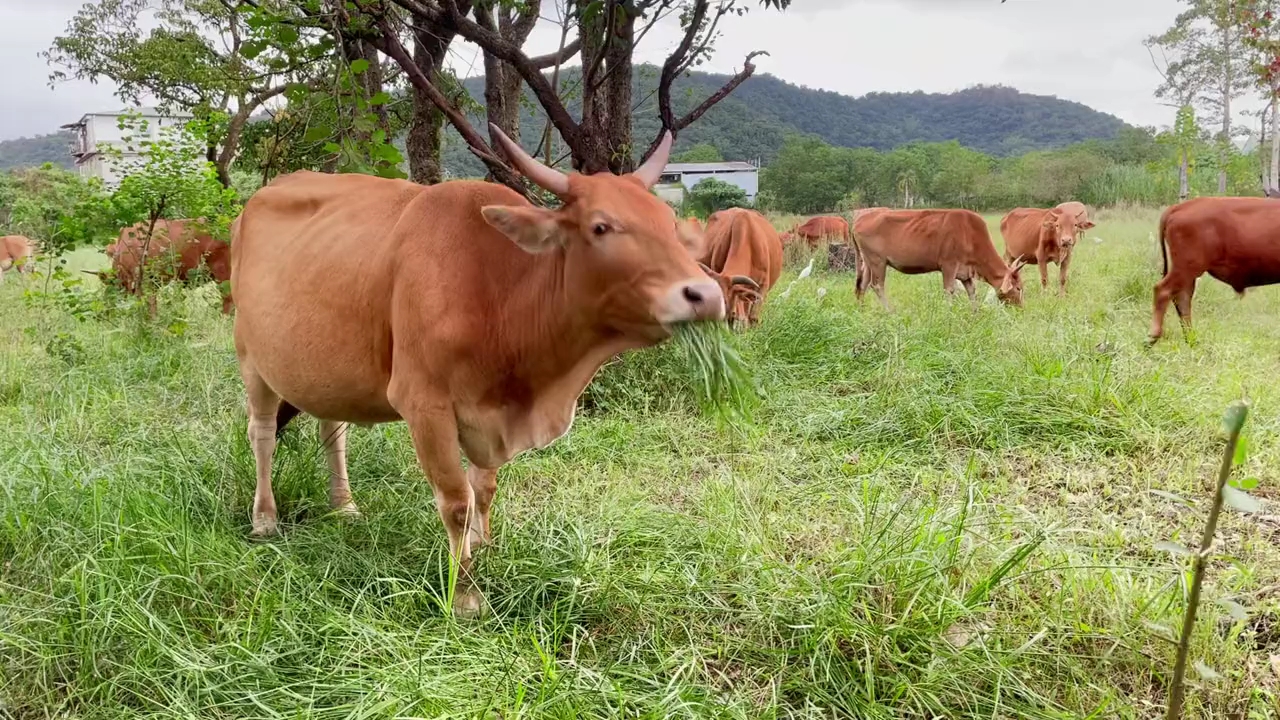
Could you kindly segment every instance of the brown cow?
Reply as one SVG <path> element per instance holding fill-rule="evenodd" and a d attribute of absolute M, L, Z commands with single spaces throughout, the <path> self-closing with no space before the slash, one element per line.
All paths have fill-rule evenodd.
<path fill-rule="evenodd" d="M 1275 231 L 1280 225 L 1280 203 L 1266 198 L 1204 197 L 1186 201 L 1168 208 L 1162 215 L 1159 226 L 1159 238 L 1163 263 L 1163 277 L 1154 287 L 1153 319 L 1148 344 L 1155 344 L 1163 334 L 1163 325 L 1169 302 L 1173 301 L 1186 337 L 1191 330 L 1191 305 L 1197 279 L 1205 272 L 1230 286 L 1242 297 L 1247 288 L 1280 283 L 1280 238 Z"/>
<path fill-rule="evenodd" d="M 107 246 L 106 251 L 115 274 L 125 292 L 139 295 L 139 268 L 144 249 L 157 280 L 162 282 L 174 279 L 189 283 L 193 272 L 203 264 L 216 283 L 222 284 L 230 281 L 230 248 L 228 244 L 213 237 L 195 221 L 183 220 L 160 220 L 155 223 L 150 242 L 146 243 L 148 222 L 140 222 L 122 230 L 117 241 Z M 233 304 L 231 294 L 220 287 L 223 297 L 222 313 L 229 313 Z"/>
<path fill-rule="evenodd" d="M 829 241 L 833 239 L 848 240 L 849 236 L 849 223 L 841 216 L 815 216 L 798 225 L 793 231 L 796 237 L 803 239 L 811 249 L 815 248 L 820 241 Z"/>
<path fill-rule="evenodd" d="M 531 181 L 564 200 L 560 209 L 541 209 L 501 184 L 459 180 L 429 186 L 363 175 L 296 172 L 279 178 L 249 198 L 232 241 L 232 287 L 236 298 L 235 345 L 248 397 L 248 431 L 258 473 L 252 517 L 253 535 L 276 533 L 278 513 L 271 486 L 271 466 L 278 428 L 300 411 L 318 417 L 330 473 L 329 502 L 339 512 L 354 513 L 345 461 L 345 424 L 407 421 L 420 464 L 431 482 L 458 572 L 453 594 L 456 613 L 478 614 L 482 600 L 471 573 L 472 548 L 490 541 L 489 515 L 499 468 L 520 452 L 548 445 L 570 429 L 578 397 L 604 362 L 621 352 L 661 342 L 683 321 L 723 319 L 724 302 L 719 285 L 703 274 L 694 258 L 701 254 L 703 241 L 648 189 L 658 181 L 671 147 L 668 132 L 654 155 L 630 176 L 564 174 L 535 160 L 492 127 L 506 154 Z"/>
<path fill-rule="evenodd" d="M 739 328 L 758 323 L 761 304 L 782 272 L 783 258 L 783 246 L 776 230 L 764 216 L 753 210 L 735 208 L 717 212 L 709 218 L 706 233 L 706 251 L 701 261 L 704 271 L 718 282 L 725 298 L 726 312 L 731 324 Z"/>
<path fill-rule="evenodd" d="M 0 236 L 0 282 L 3 282 L 4 272 L 17 265 L 19 272 L 31 273 L 34 269 L 33 257 L 34 253 L 34 245 L 31 240 L 24 236 L 18 235 Z"/>
<path fill-rule="evenodd" d="M 1005 242 L 1005 261 L 1012 262 L 1016 256 L 1027 258 L 1027 262 L 1038 265 L 1042 288 L 1048 289 L 1047 266 L 1050 261 L 1059 265 L 1059 295 L 1066 295 L 1068 272 L 1074 248 L 1083 230 L 1094 226 L 1088 219 L 1081 203 L 1065 203 L 1052 209 L 1030 208 L 1016 208 L 1001 219 L 1000 229 Z M 1080 219 L 1082 211 L 1084 219 Z"/>
<path fill-rule="evenodd" d="M 861 215 L 855 222 L 853 232 L 860 256 L 857 275 L 856 296 L 861 299 L 868 285 L 874 289 L 885 308 L 889 308 L 884 292 L 886 266 L 907 274 L 942 272 L 944 291 L 954 296 L 956 279 L 962 283 L 975 307 L 977 302 L 973 282 L 973 277 L 980 277 L 993 286 L 1002 301 L 1020 306 L 1022 302 L 1022 284 L 1019 272 L 1024 262 L 1020 259 L 1010 265 L 1001 259 L 992 242 L 985 221 L 973 211 L 954 209 L 931 210 L 882 210 Z"/>

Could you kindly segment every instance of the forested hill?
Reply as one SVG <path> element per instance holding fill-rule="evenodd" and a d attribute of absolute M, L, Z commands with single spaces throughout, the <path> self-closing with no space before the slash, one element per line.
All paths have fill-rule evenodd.
<path fill-rule="evenodd" d="M 1074 102 L 1023 93 L 1008 87 L 980 86 L 949 94 L 903 93 L 874 93 L 858 98 L 797 86 L 766 74 L 751 78 L 680 135 L 677 152 L 702 143 L 714 145 L 727 160 L 771 160 L 791 133 L 814 134 L 832 145 L 887 150 L 914 141 L 958 141 L 963 145 L 994 155 L 1015 155 L 1031 150 L 1056 148 L 1091 138 L 1112 138 L 1125 125 L 1121 120 Z M 0 142 L 0 169 L 51 162 L 69 166 L 68 135 L 56 134 Z M 651 65 L 636 68 L 634 142 L 645 148 L 658 131 L 655 91 L 659 69 Z M 673 94 L 677 115 L 687 111 L 728 80 L 723 76 L 695 73 L 678 81 Z M 459 135 L 449 130 L 443 162 L 453 176 L 482 176 L 484 167 L 470 154 Z M 528 146 L 541 135 L 545 123 L 530 92 L 522 112 L 522 132 Z M 572 97 L 580 74 L 575 67 L 563 72 L 561 86 Z M 468 78 L 463 84 L 477 101 L 483 101 L 483 78 Z M 473 122 L 483 128 L 481 116 L 473 112 Z M 571 101 L 570 110 L 576 114 L 579 108 Z"/>
<path fill-rule="evenodd" d="M 70 133 L 64 131 L 44 135 L 7 140 L 0 140 L 0 170 L 12 168 L 38 166 L 48 161 L 60 167 L 69 168 L 73 165 L 70 150 L 73 138 Z"/>
<path fill-rule="evenodd" d="M 1033 150 L 1057 148 L 1092 138 L 1110 139 L 1126 124 L 1119 119 L 1076 102 L 1023 93 L 1005 86 L 979 86 L 949 94 L 903 93 L 874 93 L 858 98 L 798 86 L 769 75 L 754 76 L 680 135 L 677 152 L 702 143 L 714 145 L 727 160 L 771 160 L 789 134 L 802 133 L 816 135 L 832 145 L 886 150 L 915 141 L 959 141 L 962 145 L 998 156 L 1016 155 Z M 643 149 L 658 131 L 655 90 L 658 69 L 647 65 L 636 71 L 634 139 Z M 719 88 L 728 78 L 724 76 L 695 73 L 678 81 L 672 97 L 679 115 Z M 444 163 L 455 175 L 474 175 L 484 170 L 468 152 L 459 135 L 450 132 Z M 545 121 L 533 111 L 538 107 L 531 93 L 527 93 L 521 128 L 527 145 L 540 136 Z M 470 78 L 463 83 L 474 98 L 483 99 L 483 78 Z M 562 87 L 574 87 L 578 74 L 571 70 Z"/>

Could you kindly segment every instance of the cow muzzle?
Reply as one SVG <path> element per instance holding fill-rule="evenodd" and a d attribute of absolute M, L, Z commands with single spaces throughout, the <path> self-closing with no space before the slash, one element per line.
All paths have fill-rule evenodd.
<path fill-rule="evenodd" d="M 681 322 L 704 320 L 722 320 L 725 315 L 725 305 L 724 298 L 720 285 L 710 278 L 697 278 L 683 281 L 674 285 L 659 299 L 654 314 L 655 319 L 666 327 Z"/>

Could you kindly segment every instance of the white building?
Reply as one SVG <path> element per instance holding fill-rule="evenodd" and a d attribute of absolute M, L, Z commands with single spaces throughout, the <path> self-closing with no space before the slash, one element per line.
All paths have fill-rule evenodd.
<path fill-rule="evenodd" d="M 714 163 L 673 163 L 666 165 L 655 192 L 667 202 L 678 205 L 683 202 L 684 191 L 691 189 L 703 180 L 713 177 L 718 180 L 738 186 L 746 192 L 749 201 L 754 202 L 759 188 L 759 168 L 747 162 L 716 162 Z"/>
<path fill-rule="evenodd" d="M 161 114 L 156 107 L 123 108 L 113 111 L 88 113 L 76 122 L 61 127 L 75 132 L 76 136 L 72 150 L 76 166 L 83 178 L 98 177 L 108 186 L 115 186 L 120 178 L 115 162 L 103 156 L 101 146 L 105 144 L 119 149 L 121 154 L 121 167 L 140 162 L 141 157 L 139 141 L 146 139 L 157 140 L 160 136 L 160 130 L 188 122 L 192 116 L 182 112 Z M 138 127 L 120 129 L 120 118 L 126 115 L 137 115 Z M 125 146 L 124 134 L 130 135 L 135 139 L 131 146 Z M 143 120 L 146 126 L 145 139 L 141 127 Z"/>

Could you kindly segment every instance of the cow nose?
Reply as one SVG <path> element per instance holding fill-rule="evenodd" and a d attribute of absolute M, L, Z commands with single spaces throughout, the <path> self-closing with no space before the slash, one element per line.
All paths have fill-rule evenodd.
<path fill-rule="evenodd" d="M 680 296 L 687 304 L 693 319 L 702 320 L 718 320 L 723 318 L 725 312 L 723 295 L 719 284 L 709 279 L 701 279 L 685 282 L 680 290 Z"/>

